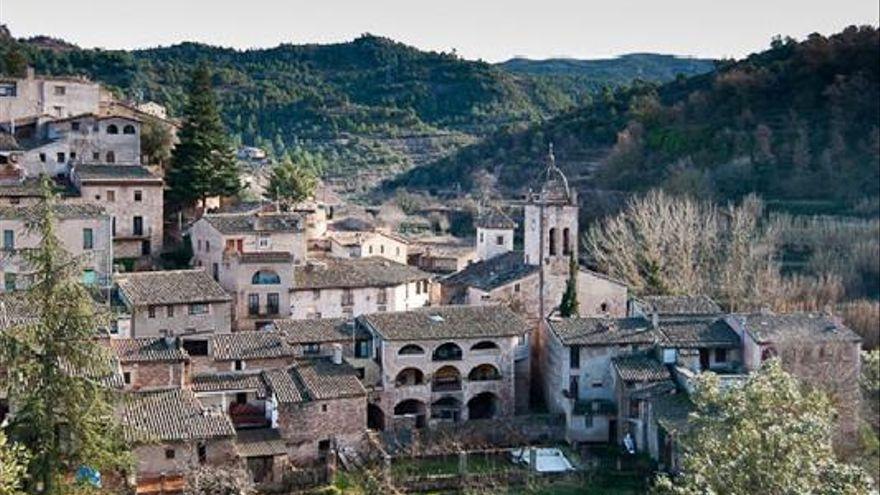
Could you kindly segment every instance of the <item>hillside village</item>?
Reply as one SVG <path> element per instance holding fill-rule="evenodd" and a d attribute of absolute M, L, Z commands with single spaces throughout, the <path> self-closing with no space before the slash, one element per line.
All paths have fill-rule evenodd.
<path fill-rule="evenodd" d="M 322 484 L 336 471 L 355 471 L 377 463 L 390 471 L 392 460 L 429 454 L 457 456 L 466 472 L 468 453 L 518 448 L 527 472 L 565 476 L 570 469 L 542 465 L 543 446 L 562 445 L 588 459 L 595 445 L 651 459 L 660 471 L 675 472 L 680 468 L 677 437 L 689 427 L 690 396 L 701 373 L 711 371 L 732 387 L 776 357 L 787 372 L 833 395 L 837 409 L 836 440 L 845 443 L 858 436 L 861 338 L 835 316 L 823 313 L 728 313 L 705 294 L 637 297 L 625 283 L 581 264 L 578 192 L 556 164 L 552 144 L 540 168 L 544 171 L 526 196 L 481 203 L 467 237 L 434 234 L 427 216 L 409 217 L 389 228 L 326 187 L 289 209 L 273 201 L 236 201 L 210 197 L 192 218 L 169 219 L 165 212 L 163 167 L 144 159 L 140 137 L 145 119 L 157 120 L 174 134 L 181 126 L 158 105 L 123 102 L 97 83 L 85 79 L 42 76 L 29 70 L 24 78 L 0 78 L 0 229 L 3 233 L 2 326 L 33 319 L 33 309 L 21 304 L 17 294 L 28 287 L 28 266 L 21 253 L 40 241 L 28 227 L 42 198 L 41 178 L 48 177 L 59 194 L 54 210 L 58 235 L 67 251 L 84 260 L 81 279 L 94 293 L 96 308 L 111 316 L 99 339 L 116 360 L 106 385 L 125 392 L 117 413 L 137 463 L 127 479 L 111 480 L 140 494 L 179 493 L 195 466 L 242 466 L 261 490 L 291 490 Z M 184 242 L 192 253 L 186 266 L 170 267 L 164 256 Z M 574 313 L 562 317 L 559 304 L 574 290 Z M 245 148 L 239 159 L 264 160 L 259 149 Z M 0 393 L 0 418 L 17 413 Z"/>

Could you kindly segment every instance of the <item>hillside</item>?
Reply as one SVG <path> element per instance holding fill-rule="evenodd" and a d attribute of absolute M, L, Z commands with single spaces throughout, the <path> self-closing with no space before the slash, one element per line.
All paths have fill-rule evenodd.
<path fill-rule="evenodd" d="M 661 82 L 671 81 L 681 76 L 691 76 L 714 71 L 715 61 L 710 59 L 689 58 L 670 55 L 647 53 L 632 53 L 609 59 L 590 59 L 586 60 L 566 58 L 535 60 L 524 58 L 514 58 L 496 65 L 511 73 L 552 80 L 555 86 L 564 88 L 570 93 L 576 95 L 576 99 L 585 103 L 589 101 L 589 96 L 602 90 L 605 86 L 614 87 L 629 85 L 634 80 Z"/>
<path fill-rule="evenodd" d="M 685 191 L 722 200 L 736 198 L 753 191 L 776 201 L 828 209 L 876 212 L 880 185 L 880 66 L 880 41 L 876 27 L 851 28 L 828 38 L 816 34 L 801 42 L 776 40 L 770 49 L 736 62 L 723 62 L 716 72 L 680 79 L 662 85 L 641 84 L 604 95 L 588 105 L 540 123 L 502 131 L 451 156 L 408 173 L 390 184 L 418 188 L 442 188 L 457 183 L 466 189 L 476 187 L 475 178 L 485 171 L 497 176 L 501 188 L 518 191 L 540 173 L 548 141 L 553 141 L 562 167 L 583 187 L 636 192 L 660 185 L 674 191 Z"/>
<path fill-rule="evenodd" d="M 328 174 L 349 177 L 353 175 L 382 176 L 436 159 L 501 128 L 535 122 L 572 108 L 585 100 L 590 82 L 566 81 L 558 84 L 551 78 L 511 72 L 488 63 L 464 60 L 454 54 L 426 52 L 380 37 L 365 35 L 351 42 L 325 45 L 283 45 L 273 48 L 242 51 L 193 43 L 130 52 L 81 49 L 63 41 L 45 37 L 17 40 L 9 36 L 0 36 L 0 56 L 14 49 L 23 53 L 39 72 L 54 74 L 83 74 L 109 85 L 127 98 L 159 101 L 176 114 L 181 109 L 191 66 L 205 60 L 217 70 L 214 83 L 219 93 L 227 126 L 240 142 L 279 151 L 298 145 L 323 153 L 329 164 Z"/>

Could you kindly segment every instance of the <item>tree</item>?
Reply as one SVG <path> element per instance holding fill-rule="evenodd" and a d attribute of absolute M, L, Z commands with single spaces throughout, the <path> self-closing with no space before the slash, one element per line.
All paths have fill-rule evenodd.
<path fill-rule="evenodd" d="M 579 305 L 577 297 L 577 289 L 578 263 L 573 253 L 570 255 L 569 272 L 569 278 L 559 307 L 560 313 L 562 317 L 570 317 L 579 315 Z"/>
<path fill-rule="evenodd" d="M 837 462 L 832 447 L 833 411 L 828 399 L 818 391 L 805 391 L 797 380 L 785 372 L 777 360 L 771 360 L 749 377 L 741 387 L 723 387 L 718 377 L 711 373 L 701 374 L 692 397 L 695 409 L 688 420 L 689 428 L 680 438 L 681 452 L 681 474 L 674 478 L 661 476 L 656 483 L 656 492 L 663 494 L 689 495 L 708 494 L 749 494 L 757 490 L 766 495 L 809 494 L 870 494 L 872 484 L 870 478 L 859 468 Z"/>
<path fill-rule="evenodd" d="M 27 462 L 28 456 L 26 451 L 21 445 L 8 443 L 6 435 L 0 430 L 0 495 L 24 495 L 23 484 L 27 470 Z"/>
<path fill-rule="evenodd" d="M 180 140 L 172 155 L 171 167 L 167 174 L 167 180 L 169 187 L 169 199 L 178 206 L 187 207 L 198 201 L 204 202 L 207 197 L 219 195 L 228 196 L 236 194 L 241 188 L 237 162 L 221 119 L 211 81 L 211 73 L 206 65 L 202 64 L 197 67 L 193 75 L 186 107 L 184 111 L 184 123 L 179 135 Z"/>
<path fill-rule="evenodd" d="M 114 410 L 116 394 L 106 386 L 106 380 L 116 372 L 106 348 L 98 343 L 96 331 L 103 325 L 103 318 L 96 314 L 94 301 L 79 280 L 81 269 L 79 261 L 64 250 L 56 232 L 54 213 L 54 196 L 48 179 L 44 177 L 42 184 L 42 197 L 27 227 L 41 240 L 37 247 L 22 253 L 28 269 L 29 288 L 21 295 L 34 316 L 23 323 L 13 325 L 0 332 L 0 366 L 7 371 L 6 393 L 12 412 L 7 432 L 12 440 L 29 448 L 27 488 L 29 492 L 61 493 L 69 482 L 66 475 L 84 465 L 104 471 L 128 467 L 129 458 Z"/>
<path fill-rule="evenodd" d="M 5 73 L 10 76 L 15 77 L 24 77 L 27 69 L 28 61 L 24 54 L 22 53 L 21 49 L 14 45 L 12 48 L 8 50 L 4 57 Z"/>
<path fill-rule="evenodd" d="M 317 178 L 312 169 L 303 164 L 297 163 L 288 155 L 282 162 L 274 166 L 271 172 L 268 185 L 264 194 L 268 199 L 290 203 L 296 203 L 310 198 L 314 193 L 317 183 Z"/>
<path fill-rule="evenodd" d="M 687 197 L 674 197 L 656 189 L 643 196 L 632 198 L 621 212 L 590 228 L 584 241 L 588 252 L 600 269 L 627 282 L 637 292 L 643 294 L 705 294 L 713 296 L 729 310 L 756 309 L 770 300 L 779 283 L 778 267 L 773 260 L 776 244 L 774 232 L 763 223 L 763 203 L 752 195 L 739 204 L 720 209 L 709 203 L 697 201 Z"/>
<path fill-rule="evenodd" d="M 172 156 L 173 138 L 171 131 L 170 126 L 162 122 L 155 118 L 146 118 L 143 123 L 140 136 L 142 153 L 147 157 L 148 164 L 164 166 Z"/>

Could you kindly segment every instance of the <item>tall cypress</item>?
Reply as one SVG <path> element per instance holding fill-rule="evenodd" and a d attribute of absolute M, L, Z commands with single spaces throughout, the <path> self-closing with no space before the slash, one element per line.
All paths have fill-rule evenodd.
<path fill-rule="evenodd" d="M 569 269 L 569 278 L 559 308 L 561 316 L 568 317 L 577 316 L 579 313 L 579 305 L 577 297 L 577 286 L 578 264 L 573 253 L 570 258 Z"/>
<path fill-rule="evenodd" d="M 169 200 L 177 206 L 183 208 L 192 206 L 197 202 L 211 196 L 228 196 L 236 194 L 241 188 L 238 166 L 229 137 L 226 133 L 221 118 L 211 80 L 211 72 L 206 64 L 200 64 L 194 72 L 184 113 L 185 121 L 179 135 L 180 142 L 174 149 L 170 168 L 166 174 Z"/>

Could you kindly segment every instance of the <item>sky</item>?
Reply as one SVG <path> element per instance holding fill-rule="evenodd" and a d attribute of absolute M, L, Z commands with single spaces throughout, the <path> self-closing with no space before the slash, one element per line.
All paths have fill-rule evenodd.
<path fill-rule="evenodd" d="M 851 24 L 878 24 L 880 15 L 877 0 L 432 0 L 81 0 L 0 0 L 0 23 L 7 24 L 14 36 L 51 35 L 89 48 L 128 49 L 169 45 L 188 40 L 239 48 L 271 47 L 281 43 L 326 43 L 347 41 L 367 32 L 388 37 L 425 50 L 456 51 L 465 58 L 495 62 L 518 56 L 533 58 L 601 58 L 635 52 L 653 52 L 714 58 L 741 57 L 767 47 L 774 34 L 788 35 L 800 39 L 813 32 L 832 34 Z"/>

